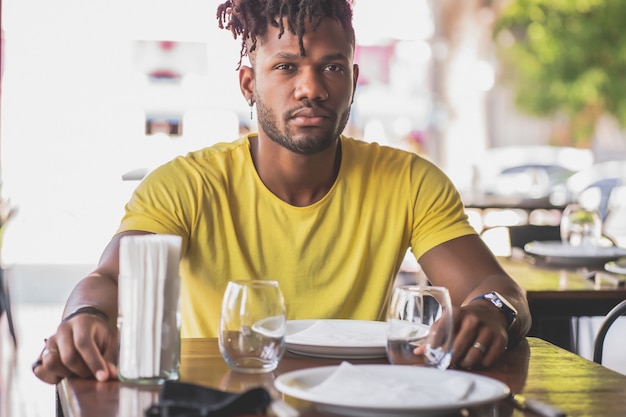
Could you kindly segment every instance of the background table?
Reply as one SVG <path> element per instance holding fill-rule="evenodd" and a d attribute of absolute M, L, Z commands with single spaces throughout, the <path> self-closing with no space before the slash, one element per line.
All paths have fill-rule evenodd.
<path fill-rule="evenodd" d="M 608 280 L 609 274 L 595 273 L 593 278 L 588 278 L 585 272 L 580 270 L 561 268 L 556 268 L 543 264 L 532 264 L 528 260 L 502 257 L 498 259 L 504 268 L 526 291 L 533 322 L 529 335 L 539 337 L 571 351 L 575 351 L 574 334 L 572 327 L 572 318 L 591 316 L 604 316 L 617 304 L 626 298 L 626 287 L 616 280 Z"/>
<path fill-rule="evenodd" d="M 473 372 L 497 379 L 507 384 L 513 391 L 522 393 L 529 398 L 545 401 L 564 409 L 569 417 L 585 416 L 622 417 L 626 408 L 626 376 L 616 373 L 538 338 L 529 338 L 504 355 L 503 359 L 491 369 Z M 237 392 L 259 385 L 265 386 L 274 397 L 281 395 L 273 387 L 274 378 L 283 373 L 298 369 L 338 364 L 340 360 L 313 358 L 289 354 L 284 357 L 276 371 L 270 374 L 254 375 L 242 374 L 230 371 L 220 356 L 216 339 L 183 339 L 182 347 L 181 380 L 223 390 Z M 67 379 L 59 384 L 59 412 L 66 417 L 86 417 L 143 416 L 143 410 L 158 400 L 158 388 L 144 388 L 122 384 L 118 381 L 100 382 L 82 379 Z M 469 417 L 535 416 L 533 413 L 514 410 L 507 400 L 469 410 Z M 285 398 L 287 402 L 300 410 L 302 417 L 326 417 L 308 403 L 291 398 Z M 385 359 L 373 361 L 350 361 L 354 363 L 387 363 Z"/>

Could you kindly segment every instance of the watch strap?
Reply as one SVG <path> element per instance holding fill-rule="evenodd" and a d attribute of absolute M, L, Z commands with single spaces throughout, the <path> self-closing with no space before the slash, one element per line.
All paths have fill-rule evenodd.
<path fill-rule="evenodd" d="M 505 298 L 495 291 L 491 291 L 491 292 L 479 295 L 470 300 L 468 304 L 478 300 L 488 300 L 504 314 L 507 320 L 507 330 L 511 328 L 517 318 L 517 312 L 510 304 Z"/>

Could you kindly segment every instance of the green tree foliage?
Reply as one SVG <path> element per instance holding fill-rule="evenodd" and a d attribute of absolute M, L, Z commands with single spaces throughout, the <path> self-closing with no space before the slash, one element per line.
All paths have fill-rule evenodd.
<path fill-rule="evenodd" d="M 516 103 L 521 110 L 539 116 L 548 117 L 560 114 L 569 118 L 573 143 L 583 145 L 589 141 L 598 118 L 605 113 L 613 115 L 622 125 L 626 127 L 626 0 L 513 0 L 500 10 L 494 29 L 498 54 L 503 66 L 503 79 L 512 83 L 516 94 Z"/>

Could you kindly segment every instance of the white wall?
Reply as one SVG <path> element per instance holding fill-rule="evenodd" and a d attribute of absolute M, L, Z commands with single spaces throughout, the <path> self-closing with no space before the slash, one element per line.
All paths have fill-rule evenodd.
<path fill-rule="evenodd" d="M 189 129 L 188 136 L 195 135 L 190 146 L 164 139 L 147 138 L 143 131 L 143 109 L 161 99 L 163 107 L 176 100 L 194 114 L 235 109 L 248 110 L 238 90 L 236 68 L 239 45 L 228 32 L 219 30 L 215 16 L 217 0 L 151 1 L 102 0 L 85 2 L 76 0 L 4 0 L 2 4 L 2 26 L 5 32 L 5 71 L 2 84 L 2 195 L 18 207 L 18 214 L 7 227 L 3 248 L 3 262 L 10 263 L 94 263 L 117 226 L 125 202 L 136 183 L 123 183 L 120 176 L 130 169 L 156 165 L 176 154 L 214 142 L 216 138 L 199 136 Z M 143 39 L 207 42 L 211 61 L 207 74 L 186 81 L 176 94 L 150 91 L 146 79 L 132 67 L 132 41 Z M 220 140 L 232 140 L 237 131 L 233 128 L 234 133 Z"/>

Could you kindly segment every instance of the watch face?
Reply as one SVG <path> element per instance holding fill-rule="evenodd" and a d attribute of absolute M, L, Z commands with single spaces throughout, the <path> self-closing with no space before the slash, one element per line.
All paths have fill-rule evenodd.
<path fill-rule="evenodd" d="M 488 300 L 503 313 L 506 317 L 508 324 L 508 328 L 510 328 L 517 318 L 517 310 L 503 297 L 498 293 L 492 290 L 492 292 L 480 295 L 471 300 L 470 303 L 475 300 L 479 299 L 483 299 Z"/>
<path fill-rule="evenodd" d="M 509 329 L 517 319 L 517 312 L 515 308 L 503 297 L 495 291 L 484 296 L 488 299 L 500 310 L 507 317 L 508 325 Z"/>
<path fill-rule="evenodd" d="M 510 310 L 516 315 L 517 313 L 516 309 L 502 296 L 496 292 L 494 292 L 490 295 L 492 295 L 492 299 L 495 305 L 500 308 L 506 308 Z"/>

